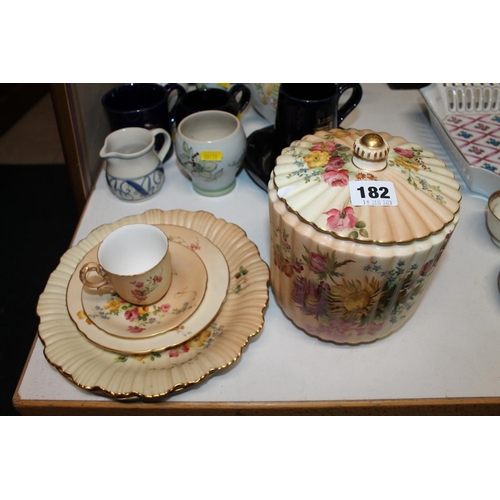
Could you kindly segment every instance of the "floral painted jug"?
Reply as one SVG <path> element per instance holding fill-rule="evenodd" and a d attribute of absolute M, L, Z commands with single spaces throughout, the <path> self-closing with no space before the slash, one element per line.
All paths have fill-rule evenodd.
<path fill-rule="evenodd" d="M 341 344 L 358 344 L 382 338 L 399 329 L 415 311 L 458 221 L 461 196 L 458 182 L 443 162 L 417 144 L 410 143 L 405 139 L 367 130 L 333 129 L 317 132 L 291 144 L 277 159 L 268 187 L 271 230 L 271 282 L 276 299 L 286 315 L 299 327 L 315 337 Z"/>

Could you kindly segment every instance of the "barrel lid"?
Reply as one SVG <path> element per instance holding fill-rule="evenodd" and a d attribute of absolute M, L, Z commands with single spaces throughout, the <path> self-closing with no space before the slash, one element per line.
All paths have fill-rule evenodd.
<path fill-rule="evenodd" d="M 290 211 L 319 231 L 329 233 L 338 238 L 381 244 L 407 243 L 427 237 L 440 231 L 455 218 L 459 211 L 461 197 L 459 184 L 444 163 L 419 145 L 388 133 L 353 129 L 332 129 L 305 136 L 284 149 L 278 158 L 270 180 L 269 189 L 275 189 L 277 196 Z"/>

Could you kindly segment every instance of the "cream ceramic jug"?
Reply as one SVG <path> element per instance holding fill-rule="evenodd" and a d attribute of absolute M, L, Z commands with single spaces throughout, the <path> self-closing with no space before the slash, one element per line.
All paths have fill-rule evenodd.
<path fill-rule="evenodd" d="M 131 127 L 115 131 L 108 135 L 100 152 L 100 157 L 106 160 L 106 176 L 109 188 L 119 198 L 126 201 L 139 201 L 150 197 L 157 193 L 163 184 L 164 178 L 163 162 L 171 146 L 171 138 L 166 130 L 159 128 L 151 130 L 137 127 Z M 165 138 L 163 144 L 158 152 L 155 151 L 155 139 L 159 134 Z"/>

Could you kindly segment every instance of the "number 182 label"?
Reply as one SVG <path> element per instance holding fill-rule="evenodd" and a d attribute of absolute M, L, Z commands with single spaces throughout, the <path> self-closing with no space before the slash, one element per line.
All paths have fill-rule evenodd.
<path fill-rule="evenodd" d="M 364 206 L 368 205 L 373 206 L 397 206 L 398 204 L 395 189 L 393 183 L 388 181 L 350 181 L 349 183 L 351 202 L 353 206 Z"/>

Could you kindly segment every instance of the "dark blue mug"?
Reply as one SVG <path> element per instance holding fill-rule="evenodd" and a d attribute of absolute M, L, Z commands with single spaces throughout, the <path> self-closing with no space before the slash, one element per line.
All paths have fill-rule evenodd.
<path fill-rule="evenodd" d="M 176 91 L 179 99 L 187 92 L 180 84 L 172 83 L 163 85 L 152 83 L 132 83 L 119 86 L 108 91 L 102 98 L 102 104 L 106 111 L 113 131 L 130 127 L 140 127 L 148 129 L 163 128 L 172 136 L 172 128 L 175 118 L 175 106 L 169 110 L 169 98 L 172 91 Z M 172 155 L 173 149 L 172 146 L 167 154 L 166 160 Z M 160 148 L 162 144 L 156 144 L 156 149 Z"/>
<path fill-rule="evenodd" d="M 306 135 L 313 134 L 319 130 L 325 130 L 338 127 L 345 118 L 360 102 L 363 94 L 360 83 L 315 83 L 309 84 L 283 83 L 280 85 L 275 126 L 275 154 L 279 155 L 282 149 L 289 146 L 294 140 L 299 140 Z M 352 93 L 344 104 L 339 109 L 339 99 L 341 95 L 351 88 Z"/>
<path fill-rule="evenodd" d="M 176 112 L 175 116 L 177 125 L 187 116 L 200 111 L 216 110 L 229 112 L 237 117 L 245 110 L 249 103 L 251 98 L 250 88 L 243 84 L 236 84 L 231 87 L 227 91 L 219 88 L 201 88 L 186 93 L 178 100 Z"/>

